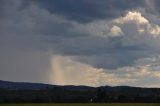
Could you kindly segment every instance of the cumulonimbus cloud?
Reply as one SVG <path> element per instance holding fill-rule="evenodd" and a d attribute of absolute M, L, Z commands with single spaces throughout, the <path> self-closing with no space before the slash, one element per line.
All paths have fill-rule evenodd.
<path fill-rule="evenodd" d="M 33 0 L 29 2 L 25 0 L 13 0 L 7 1 L 1 0 L 2 4 L 0 18 L 0 57 L 4 57 L 0 61 L 0 72 L 1 78 L 7 80 L 41 82 L 59 84 L 81 84 L 95 86 L 103 85 L 107 84 L 114 85 L 130 84 L 136 86 L 147 86 L 147 84 L 159 85 L 159 67 L 152 65 L 154 63 L 146 58 L 154 58 L 160 54 L 159 44 L 160 38 L 160 28 L 159 24 L 160 20 L 157 16 L 158 12 L 156 10 L 156 15 L 148 10 L 149 8 L 145 7 L 146 0 L 130 2 L 126 4 L 125 0 L 119 1 L 117 2 L 116 0 L 99 2 L 94 0 L 92 2 L 87 0 L 78 1 L 81 4 L 77 8 L 77 1 L 63 1 L 64 2 L 57 1 L 53 1 L 49 4 L 50 1 Z M 60 8 L 65 2 L 67 7 L 71 6 L 75 8 L 75 12 L 67 8 Z M 86 11 L 80 9 L 83 6 L 87 7 Z M 144 61 L 141 63 L 148 63 L 146 64 L 140 64 L 139 61 Z M 50 5 L 54 2 L 56 3 L 51 7 Z M 88 9 L 88 5 L 94 6 Z M 155 62 L 157 64 L 159 60 L 157 58 Z M 63 76 L 62 80 L 58 75 Z M 55 5 L 60 5 L 60 7 L 56 7 Z M 141 72 L 140 76 L 136 75 Z M 153 81 L 148 82 L 151 78 Z M 151 6 L 155 8 L 155 4 Z M 20 73 L 21 77 L 17 77 Z M 113 6 L 109 7 L 111 3 Z M 82 82 L 79 81 L 83 78 Z M 138 2 L 142 2 L 139 5 Z M 117 8 L 117 4 L 120 4 Z M 26 78 L 30 77 L 29 80 Z M 148 77 L 148 79 L 144 78 Z"/>

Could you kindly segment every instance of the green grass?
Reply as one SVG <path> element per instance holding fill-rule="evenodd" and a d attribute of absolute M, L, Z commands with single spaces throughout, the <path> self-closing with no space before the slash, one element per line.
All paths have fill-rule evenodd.
<path fill-rule="evenodd" d="M 85 103 L 87 104 L 83 103 L 85 104 L 80 103 L 78 104 L 79 103 L 75 104 L 77 103 L 70 104 L 72 103 L 68 104 L 53 104 L 45 103 L 47 104 L 42 103 L 44 104 L 0 104 L 0 106 L 160 106 L 160 104 L 156 103 L 103 103 L 97 104 L 99 103 L 93 104 Z"/>

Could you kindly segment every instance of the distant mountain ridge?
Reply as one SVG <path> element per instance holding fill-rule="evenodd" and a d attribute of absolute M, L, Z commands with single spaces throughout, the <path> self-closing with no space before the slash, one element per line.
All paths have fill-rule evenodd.
<path fill-rule="evenodd" d="M 51 88 L 54 86 L 52 85 L 47 84 L 35 83 L 21 82 L 12 82 L 0 80 L 0 88 L 3 89 L 14 89 L 12 90 L 17 89 L 18 89 L 22 90 L 20 89 L 29 90 L 44 89 L 49 88 L 47 87 Z"/>
<path fill-rule="evenodd" d="M 0 80 L 0 89 L 4 89 L 17 90 L 42 90 L 51 89 L 55 87 L 59 87 L 72 90 L 77 90 L 75 89 L 81 90 L 79 89 L 84 90 L 82 89 L 86 90 L 84 89 L 90 89 L 88 88 L 94 89 L 94 87 L 85 86 L 81 86 L 67 85 L 61 86 L 63 85 L 53 85 L 49 84 L 37 83 L 21 82 L 13 82 Z"/>
<path fill-rule="evenodd" d="M 140 87 L 124 86 L 113 86 L 115 87 L 111 86 L 106 86 L 94 87 L 86 86 L 78 85 L 80 86 L 74 85 L 54 85 L 41 83 L 37 83 L 23 82 L 15 82 L 0 80 L 0 88 L 3 89 L 1 88 L 6 89 L 22 89 L 31 90 L 42 89 L 46 89 L 56 87 L 60 87 L 73 88 L 71 89 L 75 88 L 79 88 L 83 89 L 88 88 L 94 88 L 92 89 L 97 88 L 108 89 L 112 89 L 113 91 L 113 88 L 119 89 L 119 90 L 121 89 L 122 90 L 134 88 L 134 89 L 138 88 L 136 89 L 160 89 L 160 88 L 148 88 Z"/>

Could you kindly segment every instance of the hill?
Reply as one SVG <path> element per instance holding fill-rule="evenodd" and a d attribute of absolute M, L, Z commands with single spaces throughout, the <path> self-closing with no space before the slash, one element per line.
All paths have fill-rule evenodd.
<path fill-rule="evenodd" d="M 117 86 L 113 87 L 109 86 L 93 87 L 85 86 L 72 86 L 74 85 L 62 86 L 45 84 L 37 83 L 14 82 L 2 81 L 1 79 L 0 84 L 0 103 L 14 103 L 39 102 L 52 102 L 56 103 L 59 102 L 69 102 L 67 103 L 76 102 L 151 102 L 156 103 L 160 102 L 160 88 L 142 88 L 138 87 L 122 86 Z"/>

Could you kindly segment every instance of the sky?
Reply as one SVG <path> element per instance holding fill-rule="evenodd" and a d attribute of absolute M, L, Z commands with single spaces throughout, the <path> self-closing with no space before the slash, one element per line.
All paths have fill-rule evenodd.
<path fill-rule="evenodd" d="M 160 0 L 0 0 L 0 80 L 14 81 L 19 82 L 32 82 L 53 84 L 60 85 L 77 85 L 98 86 L 102 86 L 106 85 L 115 86 L 123 85 L 145 87 L 160 87 L 160 11 Z"/>

